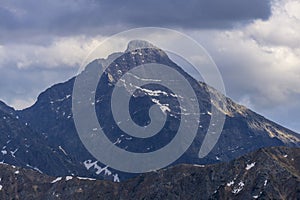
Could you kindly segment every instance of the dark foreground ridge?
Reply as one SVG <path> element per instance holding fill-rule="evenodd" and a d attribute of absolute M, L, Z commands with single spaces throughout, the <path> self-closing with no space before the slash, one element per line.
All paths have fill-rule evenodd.
<path fill-rule="evenodd" d="M 198 165 L 180 165 L 157 171 L 144 174 L 137 177 L 121 183 L 114 183 L 110 181 L 94 180 L 83 178 L 70 176 L 64 177 L 51 177 L 32 170 L 22 169 L 4 164 L 0 164 L 0 199 L 7 199 L 78 199 L 82 200 L 89 199 L 180 199 L 193 199 L 197 200 L 204 199 L 300 199 L 300 148 L 276 147 L 271 147 L 259 150 L 241 157 L 228 163 L 222 163 L 204 166 Z"/>

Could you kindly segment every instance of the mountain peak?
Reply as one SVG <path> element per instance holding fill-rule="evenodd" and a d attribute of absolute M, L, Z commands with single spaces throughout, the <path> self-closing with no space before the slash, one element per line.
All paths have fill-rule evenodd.
<path fill-rule="evenodd" d="M 108 169 L 112 172 L 109 176 L 103 169 L 106 165 L 92 156 L 84 146 L 75 128 L 72 106 L 74 102 L 80 104 L 85 108 L 94 109 L 100 126 L 110 141 L 118 141 L 114 145 L 129 152 L 142 153 L 154 152 L 170 143 L 180 127 L 181 120 L 183 115 L 200 114 L 198 122 L 199 127 L 193 143 L 187 151 L 176 161 L 169 166 L 181 163 L 205 165 L 220 162 L 226 162 L 263 147 L 274 146 L 300 146 L 300 139 L 297 134 L 272 122 L 244 107 L 237 105 L 218 91 L 209 89 L 206 84 L 200 83 L 172 61 L 162 49 L 158 48 L 146 41 L 135 40 L 128 43 L 127 52 L 113 53 L 105 59 L 97 59 L 91 62 L 80 75 L 84 85 L 80 86 L 82 96 L 86 98 L 86 102 L 79 101 L 73 96 L 75 78 L 67 82 L 52 87 L 39 96 L 37 103 L 28 109 L 16 112 L 22 122 L 27 123 L 34 129 L 46 138 L 46 144 L 66 158 L 62 160 L 67 162 L 61 164 L 66 167 L 58 172 L 62 175 L 69 175 L 68 170 L 80 176 L 101 178 L 114 180 L 114 176 L 118 175 L 121 181 L 137 175 L 119 171 L 112 168 Z M 191 86 L 199 103 L 200 112 L 195 114 L 193 110 L 183 112 L 178 99 L 187 97 L 175 93 L 170 89 L 161 85 L 159 79 L 154 79 L 156 83 L 150 85 L 148 79 L 144 86 L 130 86 L 130 82 L 120 81 L 126 89 L 136 89 L 130 99 L 128 109 L 130 116 L 134 123 L 141 127 L 147 125 L 151 120 L 149 116 L 149 110 L 155 103 L 167 115 L 166 122 L 162 130 L 155 136 L 145 139 L 141 139 L 137 137 L 132 137 L 124 131 L 118 128 L 119 122 L 115 120 L 111 110 L 111 98 L 114 90 L 118 87 L 117 83 L 126 72 L 134 79 L 143 80 L 145 76 L 133 76 L 129 71 L 134 68 L 149 63 L 156 63 L 167 66 L 177 71 Z M 197 153 L 211 123 L 211 111 L 214 107 L 225 114 L 226 119 L 224 128 L 220 137 L 212 151 L 204 158 L 199 158 Z M 56 165 L 36 165 L 41 171 L 57 176 Z M 41 157 L 37 157 L 35 163 L 44 163 Z M 96 88 L 90 87 L 94 79 L 97 84 Z M 7 138 L 3 140 L 2 146 L 6 146 Z M 99 80 L 100 69 L 104 71 Z M 42 149 L 37 151 L 46 152 Z"/>
<path fill-rule="evenodd" d="M 127 48 L 125 52 L 129 52 L 135 49 L 140 48 L 138 49 L 147 48 L 154 48 L 159 49 L 152 44 L 147 41 L 143 40 L 133 40 L 128 43 Z"/>

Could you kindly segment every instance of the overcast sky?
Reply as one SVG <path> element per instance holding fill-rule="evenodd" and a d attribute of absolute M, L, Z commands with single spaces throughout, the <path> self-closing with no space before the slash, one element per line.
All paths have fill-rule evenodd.
<path fill-rule="evenodd" d="M 245 105 L 257 112 L 293 130 L 300 132 L 300 0 L 276 0 L 272 1 L 264 0 L 156 0 L 149 1 L 133 0 L 126 1 L 116 0 L 64 0 L 46 0 L 42 1 L 30 0 L 1 0 L 0 8 L 0 99 L 19 110 L 34 103 L 39 93 L 55 83 L 64 81 L 75 75 L 81 63 L 88 53 L 102 41 L 113 34 L 132 28 L 150 26 L 170 28 L 180 31 L 190 36 L 204 46 L 216 63 L 222 74 L 226 87 L 227 95 L 237 102 Z"/>

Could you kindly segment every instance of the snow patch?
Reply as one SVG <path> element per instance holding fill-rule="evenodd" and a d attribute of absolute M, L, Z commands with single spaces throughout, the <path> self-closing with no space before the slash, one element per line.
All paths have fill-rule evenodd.
<path fill-rule="evenodd" d="M 84 177 L 76 177 L 77 179 L 82 180 L 88 180 L 95 181 L 96 179 Z"/>
<path fill-rule="evenodd" d="M 197 167 L 201 167 L 201 168 L 205 167 L 205 165 L 201 165 L 195 164 L 193 166 Z"/>
<path fill-rule="evenodd" d="M 2 150 L 1 152 L 4 156 L 5 154 L 6 156 L 7 152 L 6 150 Z"/>
<path fill-rule="evenodd" d="M 245 169 L 248 170 L 249 170 L 255 166 L 256 162 L 252 162 L 254 163 L 248 164 L 247 165 Z"/>
<path fill-rule="evenodd" d="M 242 189 L 243 191 L 243 188 L 245 184 L 241 181 L 242 182 L 239 182 L 237 187 L 235 187 L 232 191 L 233 194 L 238 194 Z"/>
<path fill-rule="evenodd" d="M 144 92 L 148 94 L 150 96 L 158 96 L 163 95 L 168 96 L 168 93 L 160 90 L 151 90 L 139 87 L 137 88 Z"/>
<path fill-rule="evenodd" d="M 115 174 L 111 176 L 113 176 L 113 181 L 116 182 L 120 182 L 118 175 L 119 174 Z"/>
<path fill-rule="evenodd" d="M 59 148 L 67 157 L 68 155 L 64 149 L 60 146 L 59 147 Z"/>
<path fill-rule="evenodd" d="M 103 168 L 99 166 L 97 164 L 93 167 L 97 170 L 96 173 L 97 175 L 102 174 L 100 173 L 104 172 L 104 175 L 108 175 L 108 176 L 112 174 L 112 173 L 109 169 L 108 171 L 108 166 L 103 167 Z"/>
<path fill-rule="evenodd" d="M 73 179 L 73 177 L 71 176 L 66 176 L 65 180 L 68 181 Z"/>
<path fill-rule="evenodd" d="M 28 164 L 26 164 L 26 166 L 31 168 L 37 171 L 42 174 L 44 173 L 36 167 L 34 167 Z"/>
<path fill-rule="evenodd" d="M 62 180 L 62 177 L 57 177 L 56 179 L 51 182 L 51 183 L 55 183 Z"/>
<path fill-rule="evenodd" d="M 18 150 L 18 148 L 13 151 L 10 151 L 10 152 L 13 158 L 14 157 L 15 159 L 15 154 Z"/>
<path fill-rule="evenodd" d="M 232 181 L 231 181 L 228 183 L 227 184 L 228 187 L 232 186 L 234 183 L 233 179 Z"/>
<path fill-rule="evenodd" d="M 93 162 L 90 160 L 86 160 L 88 161 L 84 161 L 84 164 L 87 170 L 88 170 L 92 167 L 97 170 L 96 173 L 98 175 L 103 172 L 104 172 L 104 175 L 108 175 L 108 176 L 112 174 L 112 173 L 109 169 L 108 171 L 108 166 L 103 167 L 103 168 L 98 165 L 97 163 L 98 161 Z"/>
<path fill-rule="evenodd" d="M 117 141 L 113 143 L 114 145 L 119 144 L 123 141 L 119 138 L 117 138 Z"/>
<path fill-rule="evenodd" d="M 161 107 L 159 108 L 163 111 L 162 112 L 166 113 L 166 111 L 171 112 L 171 109 L 169 108 L 169 104 L 162 104 L 158 101 L 160 100 L 155 99 L 151 99 L 153 103 L 157 104 L 157 105 Z"/>
<path fill-rule="evenodd" d="M 83 162 L 85 163 L 84 164 L 87 170 L 88 170 L 93 166 L 96 164 L 97 164 L 98 161 L 96 161 L 92 163 L 92 161 L 91 160 L 87 160 Z"/>

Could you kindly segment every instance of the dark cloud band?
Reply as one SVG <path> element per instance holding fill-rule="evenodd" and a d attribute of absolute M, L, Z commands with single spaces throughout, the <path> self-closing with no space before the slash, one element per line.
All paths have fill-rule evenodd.
<path fill-rule="evenodd" d="M 79 32 L 86 34 L 95 29 L 99 30 L 104 29 L 110 26 L 132 27 L 141 26 L 160 26 L 186 28 L 213 28 L 217 29 L 224 28 L 229 28 L 233 26 L 237 23 L 245 23 L 255 19 L 267 19 L 271 12 L 269 0 L 191 0 L 187 1 L 177 0 L 154 0 L 150 1 L 130 0 L 128 1 L 114 0 L 107 1 L 103 0 L 99 1 L 93 0 L 71 0 L 63 1 L 55 0 L 37 1 L 33 0 L 23 1 L 0 2 L 0 32 L 26 31 L 28 34 L 44 32 L 48 33 L 69 35 L 70 34 L 75 34 Z"/>

